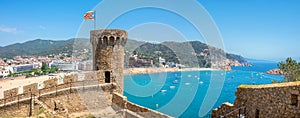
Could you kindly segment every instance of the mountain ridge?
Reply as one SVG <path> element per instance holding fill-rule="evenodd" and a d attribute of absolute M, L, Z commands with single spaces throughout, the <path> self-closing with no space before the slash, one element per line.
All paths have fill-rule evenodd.
<path fill-rule="evenodd" d="M 211 67 L 213 60 L 221 55 L 226 53 L 225 58 L 233 62 L 237 61 L 242 64 L 248 63 L 248 61 L 243 57 L 239 55 L 227 53 L 223 50 L 214 47 L 206 44 L 199 41 L 195 41 L 179 42 L 172 41 L 157 43 L 151 43 L 143 41 L 139 41 L 130 39 L 129 38 L 125 46 L 125 52 L 126 56 L 132 55 L 132 53 L 126 53 L 127 52 L 138 52 L 142 55 L 146 55 L 149 57 L 143 57 L 157 61 L 156 58 L 160 55 L 153 55 L 157 51 L 162 51 L 164 58 L 166 58 L 166 61 L 179 62 L 178 57 L 182 56 L 181 57 L 181 62 L 187 65 L 192 65 L 195 63 L 199 63 L 199 65 L 206 67 Z M 29 41 L 22 43 L 17 43 L 1 47 L 0 48 L 0 58 L 11 58 L 15 56 L 25 56 L 32 55 L 41 56 L 45 56 L 53 54 L 58 54 L 63 53 L 72 54 L 73 51 L 76 50 L 90 49 L 90 44 L 89 39 L 83 38 L 72 38 L 67 40 L 49 40 L 37 39 Z M 184 59 L 188 57 L 189 58 L 195 58 L 193 59 Z M 217 61 L 220 62 L 220 60 Z"/>

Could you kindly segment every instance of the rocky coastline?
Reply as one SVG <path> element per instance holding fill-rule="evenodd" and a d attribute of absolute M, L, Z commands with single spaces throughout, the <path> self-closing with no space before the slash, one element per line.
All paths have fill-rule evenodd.
<path fill-rule="evenodd" d="M 266 72 L 267 74 L 278 75 L 284 75 L 284 72 L 282 70 L 278 69 L 273 69 L 271 70 L 270 70 Z"/>

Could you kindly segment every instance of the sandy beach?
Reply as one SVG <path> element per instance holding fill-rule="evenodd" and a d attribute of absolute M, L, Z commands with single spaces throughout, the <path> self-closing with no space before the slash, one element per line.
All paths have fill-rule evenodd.
<path fill-rule="evenodd" d="M 206 71 L 217 70 L 219 69 L 205 68 L 185 68 L 181 69 L 177 68 L 128 68 L 124 70 L 124 74 L 126 75 L 127 74 L 141 74 L 154 73 L 167 72 L 171 72 L 186 71 Z"/>

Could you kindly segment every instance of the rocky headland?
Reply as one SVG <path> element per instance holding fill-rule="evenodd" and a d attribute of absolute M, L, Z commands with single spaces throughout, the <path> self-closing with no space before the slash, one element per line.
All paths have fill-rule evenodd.
<path fill-rule="evenodd" d="M 284 72 L 281 70 L 277 68 L 278 69 L 273 69 L 266 72 L 267 74 L 278 75 L 284 75 Z"/>

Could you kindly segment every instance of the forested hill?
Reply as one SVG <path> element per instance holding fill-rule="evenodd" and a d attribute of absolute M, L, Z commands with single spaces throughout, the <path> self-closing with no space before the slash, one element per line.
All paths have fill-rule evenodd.
<path fill-rule="evenodd" d="M 51 54 L 67 53 L 71 53 L 73 49 L 73 45 L 75 41 L 81 41 L 85 43 L 87 39 L 73 39 L 57 41 L 55 40 L 47 40 L 38 39 L 30 41 L 29 41 L 22 43 L 18 43 L 2 47 L 0 47 L 0 57 L 3 58 L 11 58 L 15 56 L 23 56 L 32 55 L 43 56 Z"/>
<path fill-rule="evenodd" d="M 226 59 L 233 61 L 237 61 L 241 63 L 247 63 L 246 59 L 239 55 L 226 53 L 222 50 L 197 41 L 179 42 L 163 42 L 158 44 L 156 43 L 152 43 L 134 40 L 128 40 L 125 47 L 125 51 L 128 56 L 134 53 L 127 53 L 130 52 L 138 53 L 145 58 L 153 59 L 159 56 L 164 58 L 168 61 L 185 63 L 187 65 L 191 65 L 198 61 L 201 66 L 209 66 L 211 61 L 215 58 L 221 55 L 226 55 Z M 79 38 L 73 39 L 57 41 L 58 40 L 46 40 L 38 39 L 22 43 L 18 43 L 2 47 L 0 47 L 0 58 L 11 58 L 15 56 L 25 56 L 29 55 L 44 56 L 54 54 L 66 53 L 71 55 L 74 50 L 90 49 L 90 44 L 89 39 Z M 157 52 L 161 52 L 158 55 Z"/>

